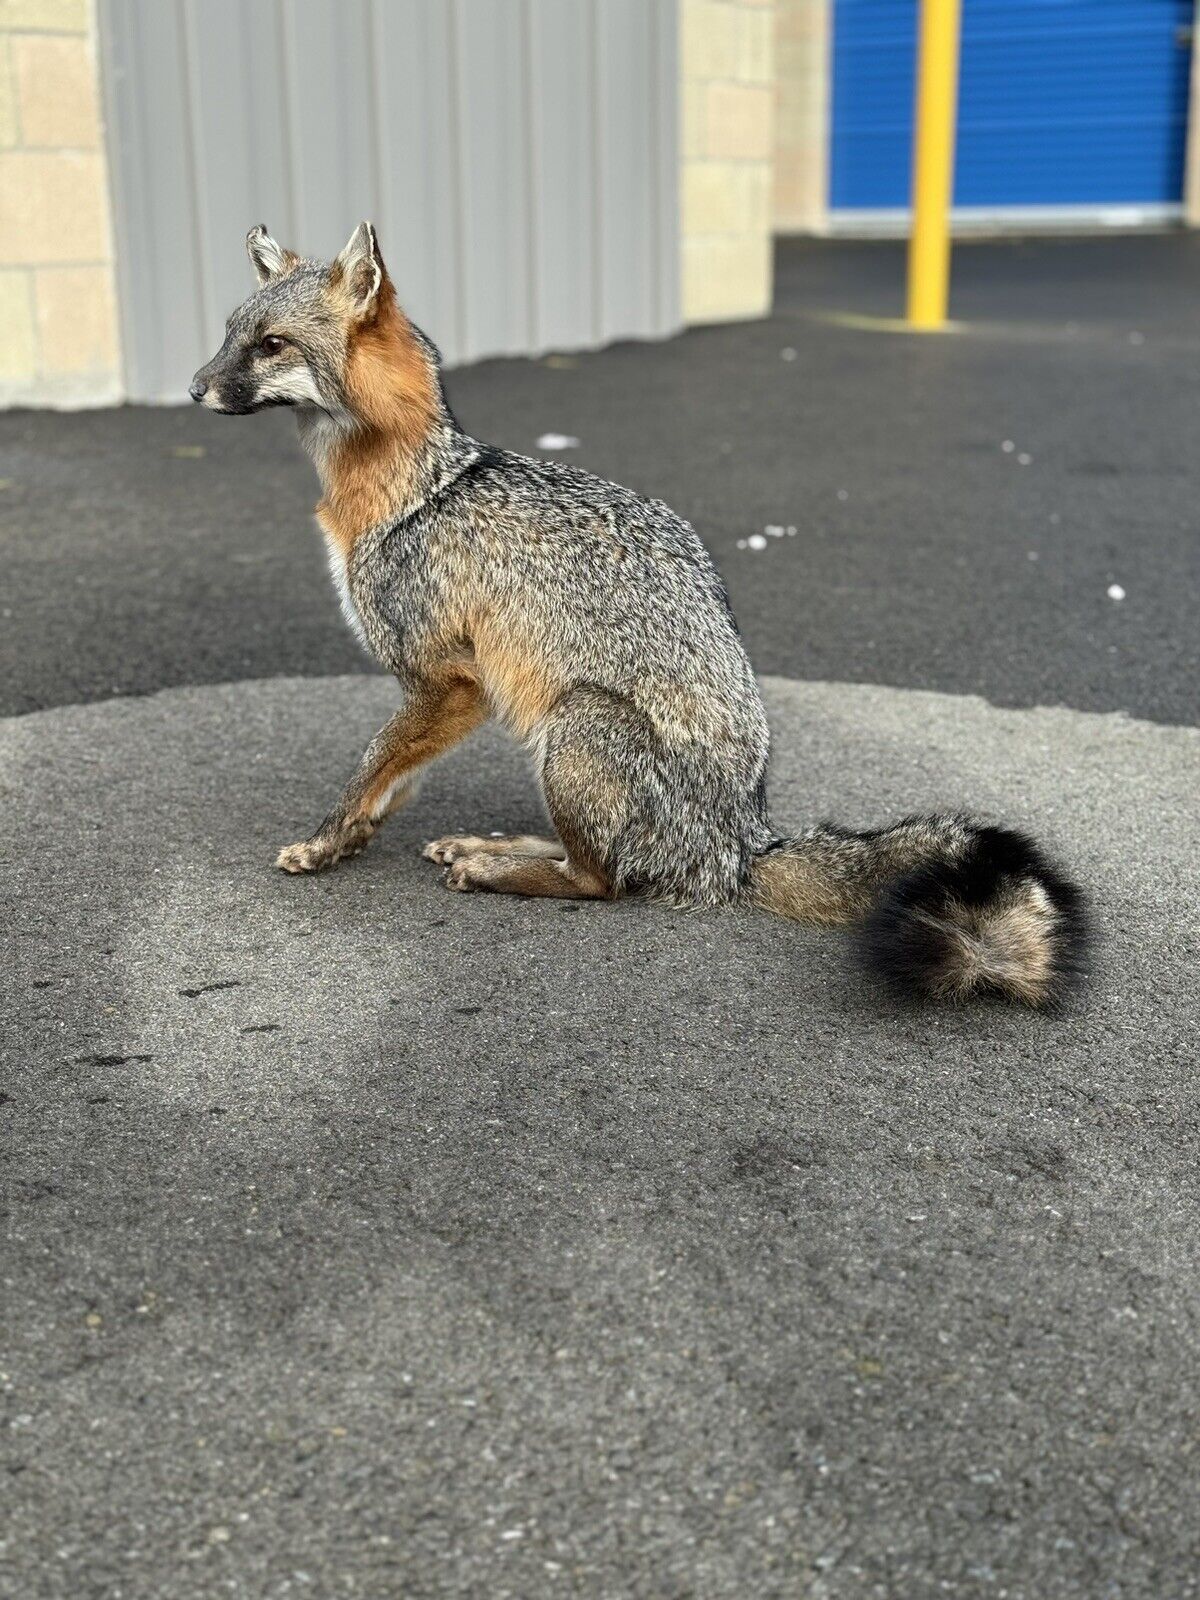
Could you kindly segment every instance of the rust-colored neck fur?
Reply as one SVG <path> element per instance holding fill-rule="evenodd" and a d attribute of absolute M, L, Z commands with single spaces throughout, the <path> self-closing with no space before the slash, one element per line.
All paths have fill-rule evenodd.
<path fill-rule="evenodd" d="M 401 511 L 414 492 L 417 466 L 440 421 L 442 409 L 436 377 L 409 321 L 397 305 L 391 284 L 384 280 L 374 318 L 351 333 L 344 382 L 347 404 L 355 420 L 355 427 L 328 447 L 322 465 L 324 497 L 317 508 L 318 521 L 346 558 L 361 533 Z"/>

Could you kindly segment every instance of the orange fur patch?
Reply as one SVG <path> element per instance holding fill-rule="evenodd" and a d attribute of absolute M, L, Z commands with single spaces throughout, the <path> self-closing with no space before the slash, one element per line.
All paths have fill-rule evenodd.
<path fill-rule="evenodd" d="M 525 738 L 544 717 L 565 691 L 565 682 L 514 640 L 501 636 L 498 628 L 485 626 L 473 631 L 474 659 L 480 682 L 500 717 L 518 737 Z"/>
<path fill-rule="evenodd" d="M 391 749 L 363 793 L 355 814 L 374 819 L 375 809 L 391 787 L 407 773 L 442 754 L 487 720 L 488 708 L 477 684 L 467 677 L 455 676 L 429 686 L 412 697 L 392 735 Z"/>
<path fill-rule="evenodd" d="M 325 477 L 326 494 L 316 510 L 320 524 L 347 558 L 359 535 L 382 522 L 402 503 L 411 485 L 412 466 L 435 426 L 439 411 L 435 376 L 406 316 L 397 306 L 392 285 L 384 281 L 374 319 L 351 332 L 344 379 L 347 398 L 360 426 L 330 451 Z"/>

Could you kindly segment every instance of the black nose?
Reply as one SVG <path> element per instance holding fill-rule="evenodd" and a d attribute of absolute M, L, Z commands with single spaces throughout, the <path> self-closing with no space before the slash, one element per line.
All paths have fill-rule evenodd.
<path fill-rule="evenodd" d="M 207 384 L 203 381 L 196 379 L 190 385 L 189 392 L 194 401 L 200 402 L 204 397 L 207 391 Z"/>

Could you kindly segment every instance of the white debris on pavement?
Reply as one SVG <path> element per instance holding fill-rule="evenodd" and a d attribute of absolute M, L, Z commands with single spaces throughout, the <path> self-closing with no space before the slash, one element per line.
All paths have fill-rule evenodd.
<path fill-rule="evenodd" d="M 1026 466 L 1031 464 L 1033 459 L 1032 455 L 1026 452 L 1022 452 L 1017 454 L 1017 460 L 1019 465 Z"/>
<path fill-rule="evenodd" d="M 1004 439 L 1001 444 L 1001 450 L 1005 453 L 1012 453 L 1015 449 L 1015 443 L 1010 439 Z"/>
<path fill-rule="evenodd" d="M 796 525 L 766 524 L 763 531 L 737 540 L 736 545 L 739 550 L 752 549 L 758 551 L 766 548 L 768 540 L 795 536 L 797 532 Z"/>
<path fill-rule="evenodd" d="M 1108 587 L 1107 592 L 1108 597 L 1114 601 L 1122 601 L 1126 596 L 1126 591 L 1121 585 L 1114 583 Z"/>
<path fill-rule="evenodd" d="M 795 349 L 791 347 L 784 347 L 780 352 L 780 357 L 783 361 L 790 362 L 797 360 L 797 353 Z"/>
<path fill-rule="evenodd" d="M 577 437 L 562 434 L 549 432 L 539 436 L 536 442 L 536 448 L 543 450 L 563 450 L 579 447 L 580 441 Z"/>

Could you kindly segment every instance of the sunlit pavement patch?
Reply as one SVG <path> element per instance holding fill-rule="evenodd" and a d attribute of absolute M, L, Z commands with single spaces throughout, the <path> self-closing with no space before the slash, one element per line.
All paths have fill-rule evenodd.
<path fill-rule="evenodd" d="M 317 880 L 278 875 L 272 856 L 318 821 L 396 693 L 386 680 L 346 678 L 249 682 L 41 713 L 0 724 L 10 1012 L 1 1107 L 12 1208 L 5 1267 L 6 1567 L 17 1593 L 148 1596 L 236 1584 L 240 1592 L 542 1594 L 562 1572 L 577 1594 L 827 1595 L 1008 1592 L 1073 1596 L 1182 1594 L 1194 1573 L 1197 1472 L 1179 1379 L 1200 1357 L 1191 1263 L 1200 1245 L 1194 1196 L 1197 732 L 1068 710 L 1011 711 L 934 693 L 769 680 L 776 821 L 788 829 L 825 815 L 858 825 L 917 809 L 966 807 L 1031 828 L 1089 885 L 1101 934 L 1093 983 L 1063 1016 L 896 1008 L 847 967 L 843 942 L 757 916 L 447 895 L 419 845 L 448 829 L 526 829 L 540 818 L 522 754 L 490 731 L 446 760 L 362 858 Z"/>

